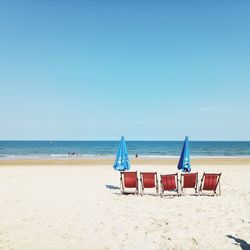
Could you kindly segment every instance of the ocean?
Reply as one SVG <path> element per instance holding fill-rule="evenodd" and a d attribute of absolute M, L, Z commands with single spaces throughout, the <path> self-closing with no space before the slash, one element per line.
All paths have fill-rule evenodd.
<path fill-rule="evenodd" d="M 119 145 L 119 141 L 0 141 L 0 159 L 14 159 L 47 158 L 45 159 L 63 158 L 98 157 L 115 157 Z M 192 157 L 250 157 L 250 141 L 190 141 L 190 153 Z M 182 141 L 128 141 L 126 142 L 128 150 L 130 156 L 134 156 L 136 153 L 140 157 L 176 157 L 180 155 L 183 143 Z"/>

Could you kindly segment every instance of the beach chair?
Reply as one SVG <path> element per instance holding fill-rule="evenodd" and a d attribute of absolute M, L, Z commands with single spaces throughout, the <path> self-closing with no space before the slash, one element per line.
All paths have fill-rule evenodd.
<path fill-rule="evenodd" d="M 192 189 L 192 187 L 195 191 L 196 196 L 198 193 L 198 172 L 194 173 L 181 173 L 180 183 L 181 189 L 181 193 L 184 194 L 184 189 Z"/>
<path fill-rule="evenodd" d="M 220 181 L 221 173 L 204 173 L 202 178 L 201 181 L 200 190 L 199 190 L 201 195 L 202 195 L 206 194 L 202 191 L 213 191 L 213 195 L 221 195 Z M 217 188 L 219 186 L 219 191 L 217 194 Z"/>
<path fill-rule="evenodd" d="M 156 189 L 156 193 L 158 193 L 158 182 L 157 173 L 155 172 L 140 172 L 141 191 L 141 195 L 145 194 L 144 193 L 144 188 L 154 188 Z"/>
<path fill-rule="evenodd" d="M 121 171 L 120 174 L 121 192 L 122 194 L 127 193 L 133 193 L 138 194 L 138 184 L 137 171 L 133 172 L 125 171 Z"/>
<path fill-rule="evenodd" d="M 167 191 L 171 194 L 173 195 L 175 194 L 170 192 L 176 192 L 177 195 L 179 195 L 178 180 L 178 174 L 176 173 L 177 174 L 160 175 L 161 177 L 161 182 L 160 180 L 161 186 L 161 197 L 163 197 L 165 191 Z"/>

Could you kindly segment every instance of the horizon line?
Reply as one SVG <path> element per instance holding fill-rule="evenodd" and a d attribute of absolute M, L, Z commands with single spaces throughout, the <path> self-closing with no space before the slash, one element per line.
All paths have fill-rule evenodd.
<path fill-rule="evenodd" d="M 63 141 L 67 142 L 67 141 L 71 142 L 76 141 L 80 142 L 89 141 L 95 141 L 99 142 L 110 141 L 110 142 L 115 141 L 120 141 L 120 139 L 0 139 L 0 142 L 7 141 L 27 141 L 25 142 L 32 141 L 39 141 L 50 142 Z M 125 141 L 134 142 L 174 142 L 180 142 L 184 141 L 184 139 L 182 140 L 160 140 L 156 139 L 152 140 L 153 139 L 148 140 L 144 139 L 136 140 L 126 140 L 125 138 Z M 198 139 L 200 140 L 190 140 L 189 138 L 189 141 L 196 142 L 250 142 L 250 140 L 207 140 L 209 139 L 204 140 Z"/>

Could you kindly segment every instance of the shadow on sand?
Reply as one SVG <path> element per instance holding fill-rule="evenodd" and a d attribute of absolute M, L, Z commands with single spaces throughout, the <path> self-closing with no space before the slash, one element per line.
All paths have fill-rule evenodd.
<path fill-rule="evenodd" d="M 105 184 L 106 188 L 113 190 L 119 190 L 120 188 L 120 187 L 112 185 L 106 185 Z"/>
<path fill-rule="evenodd" d="M 245 241 L 239 238 L 237 238 L 231 235 L 227 235 L 227 236 L 229 239 L 233 239 L 236 243 L 234 243 L 232 244 L 238 245 L 244 250 L 249 250 L 250 248 L 250 244 L 249 244 Z"/>

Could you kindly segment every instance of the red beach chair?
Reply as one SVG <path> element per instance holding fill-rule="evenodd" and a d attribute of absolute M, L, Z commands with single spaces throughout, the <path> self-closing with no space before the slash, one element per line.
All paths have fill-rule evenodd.
<path fill-rule="evenodd" d="M 143 196 L 144 192 L 144 188 L 154 188 L 156 189 L 156 193 L 158 193 L 158 184 L 157 173 L 155 172 L 142 172 L 140 173 L 141 189 L 141 193 Z"/>
<path fill-rule="evenodd" d="M 202 179 L 201 178 L 200 193 L 201 195 L 204 194 L 203 191 L 213 191 L 213 194 L 220 195 L 221 195 L 220 181 L 221 173 L 204 173 Z M 217 193 L 217 188 L 219 185 L 219 193 Z"/>
<path fill-rule="evenodd" d="M 133 172 L 121 171 L 120 173 L 121 191 L 122 195 L 124 193 L 133 193 L 138 194 L 138 184 L 137 171 Z M 132 190 L 135 189 L 135 190 L 131 192 L 130 190 L 129 192 L 124 188 Z"/>
<path fill-rule="evenodd" d="M 161 175 L 161 197 L 163 197 L 164 193 L 164 191 L 175 191 L 179 196 L 178 183 L 178 175 L 177 173 L 175 174 Z"/>
<path fill-rule="evenodd" d="M 185 173 L 187 174 L 183 173 L 181 175 L 181 188 L 182 194 L 184 193 L 183 190 L 186 189 L 194 188 L 196 196 L 198 193 L 198 172 L 196 173 Z"/>

